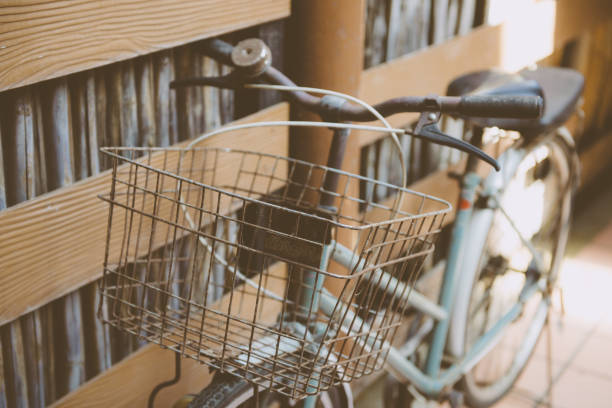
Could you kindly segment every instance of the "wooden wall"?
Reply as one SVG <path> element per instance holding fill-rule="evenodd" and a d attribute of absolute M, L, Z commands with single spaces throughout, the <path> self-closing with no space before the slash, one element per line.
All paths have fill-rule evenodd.
<path fill-rule="evenodd" d="M 95 284 L 101 268 L 96 241 L 103 247 L 104 228 L 96 228 L 104 208 L 94 196 L 105 187 L 108 164 L 96 151 L 102 145 L 168 146 L 278 102 L 279 95 L 197 89 L 170 91 L 167 84 L 174 78 L 224 72 L 220 66 L 198 52 L 200 38 L 234 31 L 228 39 L 262 36 L 273 49 L 276 66 L 292 58 L 297 66 L 305 55 L 316 55 L 316 47 L 301 55 L 286 43 L 284 22 L 261 23 L 290 15 L 289 0 L 267 0 L 263 2 L 205 0 L 199 10 L 192 1 L 182 10 L 171 10 L 176 21 L 192 21 L 190 14 L 202 13 L 203 24 L 169 24 L 168 41 L 137 19 L 119 27 L 119 35 L 107 44 L 80 44 L 87 49 L 81 53 L 71 27 L 65 33 L 50 2 L 10 1 L 0 7 L 0 21 L 5 28 L 0 37 L 0 177 L 0 408 L 50 405 L 80 406 L 94 400 L 98 406 L 143 404 L 151 387 L 172 375 L 172 354 L 103 327 L 96 318 Z M 493 67 L 516 69 L 546 58 L 545 63 L 577 67 L 588 77 L 585 94 L 586 132 L 579 142 L 587 175 L 595 174 L 608 162 L 611 134 L 612 87 L 606 81 L 612 66 L 612 10 L 607 0 L 586 0 L 579 5 L 572 0 L 521 0 L 522 19 L 489 20 L 495 0 L 369 0 L 346 3 L 348 7 L 365 7 L 350 15 L 362 16 L 363 52 L 363 70 L 358 81 L 359 96 L 372 103 L 401 94 L 443 93 L 449 80 L 464 71 Z M 410 159 L 409 176 L 414 188 L 454 201 L 457 185 L 440 170 L 461 160 L 460 154 L 403 138 L 402 142 Z M 355 132 L 353 151 L 358 151 L 350 169 L 385 181 L 398 182 L 400 175 L 389 142 L 380 135 Z M 201 366 L 186 364 L 183 383 L 161 398 L 165 401 L 202 386 L 206 377 Z M 275 105 L 250 119 L 286 119 L 287 106 Z M 114 1 L 120 10 L 147 14 L 150 10 L 139 11 L 137 0 Z M 76 17 L 81 27 L 90 23 L 96 7 L 87 7 Z M 461 137 L 463 124 L 446 119 L 445 130 Z M 415 116 L 393 118 L 393 125 L 408 125 Z M 56 31 L 48 38 L 39 34 L 48 22 Z M 520 52 L 528 35 L 534 40 L 529 53 Z M 22 69 L 14 57 L 19 48 L 25 49 Z M 542 36 L 533 31 L 535 26 L 546 26 L 552 33 Z M 82 231 L 71 226 L 73 219 L 91 227 Z M 112 14 L 102 13 L 102 26 L 112 24 Z M 112 387 L 134 390 L 133 394 L 112 393 Z M 22 13 L 34 13 L 30 22 L 19 23 Z M 271 143 L 265 149 L 285 149 L 287 144 Z M 313 15 L 309 21 L 335 23 L 331 20 Z M 216 3 L 225 3 L 215 13 L 210 10 Z M 383 189 L 376 192 L 380 199 L 389 193 Z M 32 50 L 49 49 L 48 53 L 32 54 Z M 158 14 L 165 2 L 155 2 Z"/>
<path fill-rule="evenodd" d="M 55 191 L 65 197 L 63 190 L 80 181 L 92 182 L 109 167 L 109 162 L 97 151 L 100 146 L 170 146 L 280 101 L 278 95 L 269 93 L 258 95 L 234 95 L 234 91 L 200 88 L 173 91 L 168 88 L 172 79 L 225 73 L 227 69 L 199 52 L 200 42 L 195 42 L 97 68 L 13 89 L 0 93 L 0 210 L 7 208 L 0 226 L 2 240 L 9 240 L 10 230 L 28 228 L 28 219 L 32 219 L 36 197 Z M 24 314 L 22 310 L 10 311 L 14 307 L 6 296 L 1 308 L 0 339 L 2 350 L 0 357 L 0 407 L 39 407 L 46 406 L 112 366 L 144 345 L 138 340 L 102 325 L 96 317 L 98 307 L 97 280 L 79 286 L 73 279 L 75 290 Z M 228 41 L 255 36 L 264 38 L 273 49 L 275 65 L 282 68 L 284 23 L 280 20 L 229 34 Z M 36 263 L 14 263 L 7 252 L 12 245 L 19 250 L 45 251 L 44 247 L 36 248 L 32 239 L 4 243 L 1 281 L 6 289 L 12 274 L 45 273 L 31 270 Z M 30 227 L 31 237 L 54 240 L 53 236 L 39 237 L 39 233 L 60 234 L 95 219 L 92 212 L 82 217 L 68 217 L 63 225 L 52 225 L 46 230 L 39 224 Z M 74 252 L 65 248 L 54 255 L 48 251 L 32 253 L 30 259 L 54 256 L 70 258 Z M 16 295 L 23 298 L 29 284 L 27 279 L 18 286 Z M 49 266 L 48 274 L 62 273 L 62 268 Z M 96 189 L 85 189 L 91 200 L 95 201 Z M 287 119 L 280 111 L 271 118 Z M 24 223 L 17 222 L 19 212 L 24 214 Z M 63 259 L 64 265 L 76 264 L 69 259 Z M 42 214 L 40 223 L 49 218 L 47 214 Z M 21 203 L 28 205 L 22 210 L 17 209 Z M 43 298 L 40 289 L 33 295 Z M 51 197 L 50 206 L 58 200 Z M 103 249 L 103 239 L 98 245 Z"/>
<path fill-rule="evenodd" d="M 558 10 L 560 19 L 573 14 L 576 21 L 587 18 L 589 6 L 603 8 L 602 2 L 593 1 L 585 5 L 587 12 L 568 7 L 568 1 L 560 1 L 554 9 L 545 1 L 538 5 L 526 0 L 511 4 L 502 0 L 472 1 L 438 0 L 427 1 L 395 0 L 380 1 L 370 0 L 367 8 L 364 68 L 363 97 L 373 102 L 390 97 L 392 93 L 444 92 L 446 84 L 455 76 L 468 71 L 493 67 L 516 70 L 535 63 L 573 68 L 583 73 L 586 78 L 583 109 L 585 113 L 583 129 L 574 128 L 583 164 L 583 183 L 587 183 L 610 162 L 603 157 L 593 160 L 597 153 L 612 149 L 612 88 L 606 79 L 612 69 L 610 48 L 612 22 L 604 17 L 599 23 L 584 26 L 579 23 L 557 27 L 556 32 L 547 34 L 528 25 L 529 21 L 536 21 L 543 27 L 555 27 L 555 14 Z M 404 137 L 403 144 L 405 155 L 410 164 L 408 178 L 413 182 L 460 162 L 465 155 L 450 149 Z M 399 161 L 390 138 L 364 134 L 361 144 L 361 172 L 368 176 L 394 183 L 400 180 Z M 469 140 L 470 130 L 464 127 L 463 121 L 444 117 L 441 126 L 446 133 Z M 525 38 L 533 38 L 534 44 L 523 56 L 513 56 L 514 49 L 521 46 L 528 48 L 520 39 L 511 40 L 515 31 L 526 31 Z M 516 16 L 522 20 L 523 28 L 507 16 L 512 8 L 517 8 Z M 418 85 L 418 78 L 405 79 L 411 72 L 414 76 L 430 74 L 421 81 L 425 86 Z M 396 125 L 412 125 L 412 117 L 405 120 L 396 120 Z M 556 35 L 549 45 L 540 39 L 549 35 Z M 384 188 L 374 196 L 381 198 L 388 195 Z M 480 24 L 497 24 L 476 29 Z M 510 53 L 513 58 L 501 55 L 504 51 Z M 505 28 L 505 36 L 500 34 L 499 28 Z M 396 83 L 401 81 L 408 82 L 406 86 Z M 400 48 L 404 53 L 395 53 Z M 381 85 L 390 89 L 381 90 Z"/>

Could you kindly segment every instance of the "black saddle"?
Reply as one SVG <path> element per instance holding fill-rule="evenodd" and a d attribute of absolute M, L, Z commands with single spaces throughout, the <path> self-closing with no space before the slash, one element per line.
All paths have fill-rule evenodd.
<path fill-rule="evenodd" d="M 584 77 L 579 73 L 570 69 L 546 67 L 539 67 L 534 70 L 526 70 L 513 74 L 492 70 L 479 71 L 463 75 L 450 82 L 446 93 L 451 96 L 476 95 L 499 95 L 503 94 L 518 95 L 538 95 L 544 98 L 544 108 L 542 116 L 536 119 L 477 118 L 468 118 L 474 123 L 480 126 L 487 127 L 496 126 L 503 129 L 520 131 L 524 138 L 531 138 L 562 125 L 571 115 L 582 92 L 584 84 Z"/>

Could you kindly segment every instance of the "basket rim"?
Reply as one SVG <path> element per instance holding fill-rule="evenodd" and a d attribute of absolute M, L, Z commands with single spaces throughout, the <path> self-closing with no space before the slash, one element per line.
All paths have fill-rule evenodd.
<path fill-rule="evenodd" d="M 452 205 L 447 201 L 438 197 L 349 172 L 298 159 L 256 151 L 223 147 L 194 147 L 190 148 L 180 147 L 137 147 L 122 146 L 118 147 L 99 147 L 100 152 L 119 160 L 139 166 L 197 186 L 249 202 L 258 204 L 307 217 L 327 222 L 337 227 L 356 231 L 360 231 L 396 223 L 441 215 L 443 216 L 452 210 Z M 204 183 L 176 174 L 172 172 L 154 167 L 144 162 L 145 157 L 140 157 L 136 159 L 123 156 L 117 153 L 123 151 L 141 151 L 145 152 L 168 151 L 173 151 L 185 153 L 192 151 L 213 151 L 232 152 L 263 156 L 300 164 L 354 178 L 360 181 L 372 182 L 395 190 L 395 193 L 400 193 L 416 196 L 440 204 L 442 208 L 414 214 L 399 209 L 395 218 L 374 222 L 366 222 L 361 225 L 351 225 L 332 219 L 325 218 L 312 213 L 293 209 L 256 198 L 250 197 L 221 188 L 210 184 Z M 375 208 L 382 208 L 391 212 L 391 208 L 375 203 L 368 203 Z M 325 190 L 320 186 L 317 191 L 332 194 L 339 194 Z"/>

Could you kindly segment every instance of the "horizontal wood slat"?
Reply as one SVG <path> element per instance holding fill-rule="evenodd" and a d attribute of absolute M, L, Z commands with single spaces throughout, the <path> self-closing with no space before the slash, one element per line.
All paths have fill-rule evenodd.
<path fill-rule="evenodd" d="M 131 355 L 105 372 L 99 375 L 83 385 L 77 390 L 67 395 L 52 405 L 54 407 L 139 407 L 145 406 L 150 392 L 156 385 L 173 377 L 174 369 L 174 352 L 161 348 L 157 345 L 151 344 Z M 164 407 L 172 406 L 175 401 L 187 393 L 197 393 L 210 381 L 211 376 L 207 367 L 190 358 L 183 358 L 181 378 L 178 384 L 164 389 L 158 395 L 155 406 Z M 269 290 L 278 294 L 285 293 L 286 279 L 270 279 L 265 286 Z M 266 272 L 272 276 L 286 278 L 286 269 L 284 263 L 276 263 Z M 230 294 L 228 293 L 218 302 L 209 307 L 215 310 L 225 310 L 229 302 Z M 248 296 L 240 310 L 249 311 L 255 310 L 255 296 Z M 269 317 L 267 323 L 272 323 L 280 310 L 265 310 L 265 317 Z M 243 284 L 235 289 L 238 293 L 245 290 L 253 293 L 257 290 L 250 286 Z"/>
<path fill-rule="evenodd" d="M 535 62 L 549 55 L 568 41 L 589 29 L 612 18 L 612 2 L 604 0 L 587 0 L 578 2 L 573 0 L 543 0 L 530 5 L 502 24 L 477 28 L 465 36 L 457 37 L 446 42 L 366 70 L 362 76 L 359 97 L 370 103 L 376 103 L 396 96 L 411 95 L 444 94 L 448 83 L 458 75 L 479 69 L 498 68 L 509 70 L 518 70 Z M 360 145 L 365 146 L 380 138 L 383 134 L 372 132 L 358 132 Z M 406 114 L 392 116 L 391 123 L 397 127 L 416 119 L 416 114 Z"/>
<path fill-rule="evenodd" d="M 0 247 L 0 263 L 2 270 L 0 277 L 0 326 L 100 277 L 105 247 L 108 212 L 108 205 L 97 198 L 98 194 L 106 193 L 110 187 L 110 172 L 104 172 L 97 176 L 53 192 L 0 212 L 0 233 L 3 243 Z M 288 155 L 288 131 L 284 127 L 248 129 L 216 136 L 204 142 L 208 146 L 231 147 L 283 155 Z M 279 104 L 241 120 L 236 123 L 272 120 L 288 120 L 288 104 Z"/>
<path fill-rule="evenodd" d="M 290 12 L 290 0 L 173 0 L 117 0 L 113 1 L 97 0 L 63 1 L 10 0 L 0 2 L 0 91 L 76 72 L 197 40 L 288 16 Z"/>

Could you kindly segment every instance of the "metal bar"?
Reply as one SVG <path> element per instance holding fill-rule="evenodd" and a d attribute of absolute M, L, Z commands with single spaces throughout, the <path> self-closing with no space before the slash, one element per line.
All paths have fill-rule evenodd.
<path fill-rule="evenodd" d="M 446 312 L 449 313 L 454 302 L 455 288 L 458 278 L 466 235 L 465 234 L 472 212 L 476 193 L 476 189 L 480 182 L 481 178 L 475 173 L 469 173 L 465 175 L 459 204 L 451 239 L 452 245 L 449 253 L 443 280 L 443 284 L 439 299 L 439 303 Z M 433 377 L 436 377 L 439 373 L 444 347 L 446 342 L 449 325 L 449 319 L 445 319 L 437 323 L 432 342 L 428 355 L 426 367 L 426 372 Z"/>
<path fill-rule="evenodd" d="M 444 320 L 448 318 L 448 312 L 437 304 L 413 288 L 407 288 L 407 284 L 400 281 L 386 272 L 376 268 L 373 272 L 366 274 L 366 279 L 373 281 L 377 281 L 377 286 L 386 290 L 388 294 L 395 296 L 402 293 L 402 299 L 407 296 L 409 305 L 439 321 Z M 363 258 L 359 262 L 359 257 L 341 243 L 333 243 L 332 259 L 352 271 L 353 269 L 357 274 L 367 267 Z"/>

